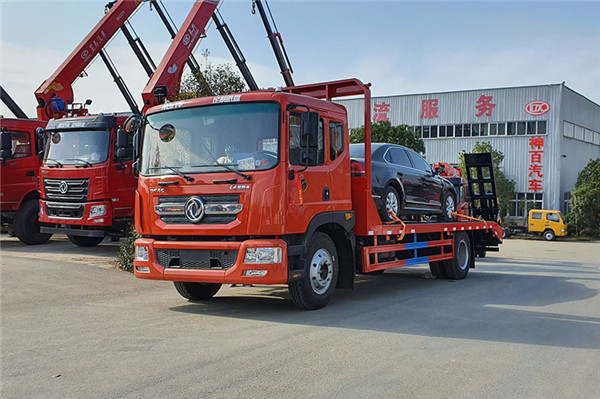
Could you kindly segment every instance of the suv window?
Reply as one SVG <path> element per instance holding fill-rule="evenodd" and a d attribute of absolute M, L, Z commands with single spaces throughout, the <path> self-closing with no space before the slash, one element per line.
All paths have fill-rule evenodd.
<path fill-rule="evenodd" d="M 538 212 L 532 212 L 532 219 L 542 219 L 542 214 Z"/>
<path fill-rule="evenodd" d="M 411 167 L 411 165 L 407 154 L 405 150 L 401 148 L 390 148 L 386 155 L 386 159 L 390 162 L 394 164 L 400 165 L 402 166 Z"/>
<path fill-rule="evenodd" d="M 558 215 L 554 213 L 548 213 L 546 214 L 547 220 L 555 222 L 560 222 L 560 220 Z"/>
<path fill-rule="evenodd" d="M 329 125 L 330 154 L 330 158 L 333 162 L 344 150 L 344 143 L 343 124 L 339 122 L 330 122 Z"/>
<path fill-rule="evenodd" d="M 26 132 L 11 131 L 12 145 L 12 157 L 15 159 L 23 158 L 31 156 L 31 147 L 30 134 Z"/>
<path fill-rule="evenodd" d="M 407 151 L 411 160 L 413 164 L 414 168 L 424 171 L 429 172 L 431 172 L 431 167 L 427 162 L 426 160 L 416 153 L 412 151 Z"/>

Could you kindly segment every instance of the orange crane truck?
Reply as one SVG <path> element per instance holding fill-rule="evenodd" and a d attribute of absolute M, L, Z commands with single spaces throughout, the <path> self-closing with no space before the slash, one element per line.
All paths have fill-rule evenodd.
<path fill-rule="evenodd" d="M 146 110 L 144 117 L 134 116 L 126 125 L 126 130 L 138 132 L 134 142 L 139 176 L 135 202 L 135 227 L 141 237 L 135 241 L 134 273 L 137 278 L 172 281 L 180 295 L 191 300 L 203 300 L 214 296 L 223 284 L 287 284 L 293 303 L 300 309 L 317 309 L 326 306 L 336 288 L 352 288 L 356 273 L 375 273 L 397 267 L 426 263 L 437 278 L 463 279 L 474 265 L 476 247 L 495 251 L 502 238 L 502 228 L 492 220 L 464 220 L 435 223 L 425 222 L 405 223 L 398 219 L 392 224 L 382 223 L 372 198 L 370 88 L 356 79 L 202 98 L 159 104 Z M 365 168 L 353 174 L 349 154 L 348 114 L 344 107 L 330 100 L 345 96 L 363 96 L 365 103 Z"/>

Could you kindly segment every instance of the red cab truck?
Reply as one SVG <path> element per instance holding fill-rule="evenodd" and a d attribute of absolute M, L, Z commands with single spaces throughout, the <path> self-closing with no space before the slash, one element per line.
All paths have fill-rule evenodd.
<path fill-rule="evenodd" d="M 0 118 L 1 139 L 0 172 L 1 185 L 0 200 L 2 229 L 15 234 L 21 241 L 27 244 L 41 244 L 46 242 L 52 234 L 40 233 L 38 219 L 38 201 L 39 197 L 37 189 L 40 160 L 39 155 L 43 149 L 44 141 L 43 136 L 36 133 L 38 129 L 46 126 L 46 122 L 39 121 L 22 118 Z"/>
<path fill-rule="evenodd" d="M 136 181 L 132 173 L 132 158 L 131 135 L 120 129 L 128 115 L 101 115 L 83 116 L 73 118 L 51 119 L 46 126 L 48 139 L 40 172 L 40 183 L 39 218 L 42 233 L 65 233 L 73 243 L 79 246 L 93 246 L 98 244 L 107 236 L 119 237 L 124 235 L 134 213 L 133 204 Z"/>
<path fill-rule="evenodd" d="M 370 273 L 411 264 L 429 263 L 433 274 L 439 278 L 462 279 L 474 265 L 475 247 L 496 247 L 501 241 L 501 228 L 492 221 L 461 221 L 442 223 L 382 224 L 371 193 L 370 142 L 370 123 L 365 126 L 365 170 L 353 175 L 351 170 L 348 147 L 347 110 L 329 100 L 340 96 L 363 95 L 365 100 L 365 120 L 370 121 L 370 87 L 355 79 L 327 83 L 188 100 L 149 108 L 142 123 L 136 141 L 139 176 L 135 202 L 137 231 L 141 236 L 135 243 L 134 273 L 137 278 L 173 281 L 178 292 L 192 301 L 211 298 L 223 284 L 287 284 L 294 304 L 301 309 L 318 309 L 328 303 L 335 288 L 352 288 L 355 273 Z M 130 123 L 130 131 L 138 123 Z"/>

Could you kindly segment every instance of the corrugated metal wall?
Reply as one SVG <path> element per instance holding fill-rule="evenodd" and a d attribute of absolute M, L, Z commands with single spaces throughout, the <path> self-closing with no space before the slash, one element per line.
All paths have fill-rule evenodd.
<path fill-rule="evenodd" d="M 383 102 L 390 105 L 387 115 L 392 125 L 420 126 L 473 123 L 547 120 L 547 134 L 542 136 L 544 141 L 542 190 L 544 194 L 544 207 L 550 209 L 561 209 L 563 192 L 571 189 L 561 177 L 561 173 L 568 175 L 568 180 L 581 169 L 579 165 L 571 167 L 568 161 L 569 156 L 577 158 L 577 153 L 564 154 L 564 150 L 576 150 L 573 146 L 563 149 L 561 113 L 567 111 L 573 123 L 579 120 L 590 120 L 593 125 L 600 117 L 600 106 L 588 100 L 560 84 L 537 86 L 474 90 L 454 92 L 378 97 L 372 99 L 372 107 Z M 463 151 L 470 152 L 477 141 L 489 141 L 495 149 L 503 152 L 505 158 L 502 166 L 507 177 L 516 181 L 516 192 L 528 192 L 529 166 L 531 162 L 529 150 L 529 138 L 535 136 L 485 136 L 473 137 L 424 139 L 426 147 L 426 157 L 430 163 L 441 162 L 458 163 L 458 153 Z M 364 126 L 362 99 L 336 100 L 348 109 L 350 129 Z M 550 104 L 550 111 L 543 115 L 532 116 L 525 112 L 525 104 L 535 100 L 541 100 Z M 491 103 L 495 105 L 490 116 L 475 117 L 479 110 L 475 107 L 481 95 L 492 97 Z M 427 119 L 421 117 L 422 101 L 438 99 L 437 118 Z M 588 102 L 585 108 L 571 103 L 582 100 L 571 98 L 576 95 Z M 587 143 L 587 152 L 600 151 L 600 147 Z M 570 94 L 561 101 L 562 92 Z"/>

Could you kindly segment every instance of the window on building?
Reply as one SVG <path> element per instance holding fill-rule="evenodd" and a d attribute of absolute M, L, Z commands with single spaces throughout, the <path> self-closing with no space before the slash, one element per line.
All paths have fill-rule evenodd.
<path fill-rule="evenodd" d="M 529 210 L 534 209 L 542 209 L 543 199 L 543 193 L 528 193 L 519 192 L 515 194 L 515 199 L 511 201 L 511 206 L 507 216 L 515 217 L 524 218 L 528 217 Z"/>
<path fill-rule="evenodd" d="M 530 121 L 526 122 L 527 126 L 526 127 L 526 134 L 529 135 L 533 135 L 537 134 L 537 130 L 536 128 L 537 122 L 535 121 Z"/>
<path fill-rule="evenodd" d="M 498 135 L 506 135 L 506 123 L 498 123 Z"/>
<path fill-rule="evenodd" d="M 475 137 L 480 135 L 480 124 L 472 124 L 471 127 L 471 135 Z"/>
<path fill-rule="evenodd" d="M 463 137 L 463 125 L 455 125 L 455 136 L 458 137 Z"/>
<path fill-rule="evenodd" d="M 438 126 L 436 125 L 432 126 L 430 126 L 430 137 L 433 138 L 437 138 L 438 136 Z"/>
<path fill-rule="evenodd" d="M 517 130 L 517 135 L 525 135 L 526 131 L 526 122 L 516 122 Z"/>
<path fill-rule="evenodd" d="M 454 125 L 447 125 L 446 128 L 446 137 L 454 137 Z"/>
<path fill-rule="evenodd" d="M 515 135 L 516 133 L 516 129 L 515 122 L 510 122 L 506 123 L 506 134 L 509 135 Z"/>
<path fill-rule="evenodd" d="M 542 134 L 546 134 L 546 130 L 547 122 L 545 121 L 538 121 L 537 124 L 537 133 L 538 135 Z"/>
<path fill-rule="evenodd" d="M 470 137 L 471 135 L 471 125 L 469 124 L 464 124 L 463 127 L 463 137 Z"/>
<path fill-rule="evenodd" d="M 446 137 L 446 126 L 439 126 L 438 131 L 439 137 Z"/>
<path fill-rule="evenodd" d="M 564 213 L 567 214 L 570 212 L 570 206 L 571 192 L 565 192 L 564 194 L 564 198 L 563 205 Z"/>
<path fill-rule="evenodd" d="M 415 129 L 415 135 L 420 138 L 423 138 L 422 131 L 421 127 L 420 126 L 416 126 Z"/>
<path fill-rule="evenodd" d="M 496 123 L 490 123 L 489 128 L 489 135 L 492 136 L 496 136 L 498 133 L 498 124 Z"/>
<path fill-rule="evenodd" d="M 487 123 L 484 123 L 480 124 L 480 136 L 488 136 L 488 125 Z"/>
<path fill-rule="evenodd" d="M 429 138 L 430 136 L 430 126 L 423 126 L 422 129 L 422 137 L 425 138 Z"/>

